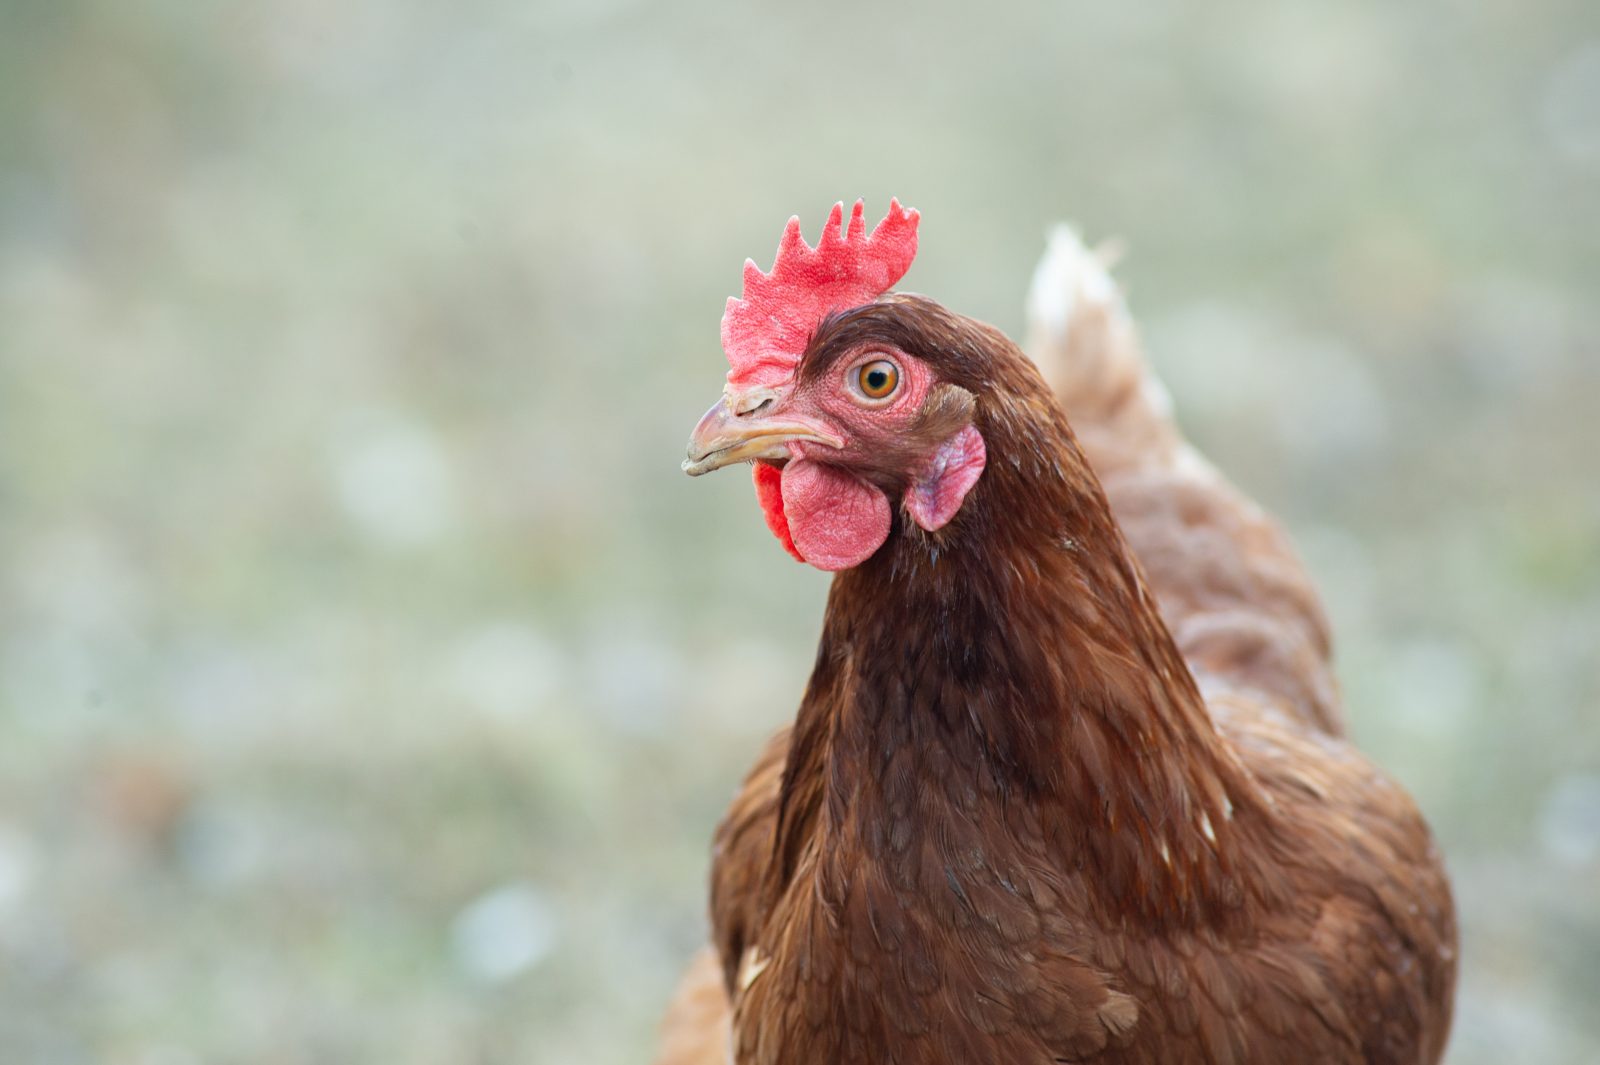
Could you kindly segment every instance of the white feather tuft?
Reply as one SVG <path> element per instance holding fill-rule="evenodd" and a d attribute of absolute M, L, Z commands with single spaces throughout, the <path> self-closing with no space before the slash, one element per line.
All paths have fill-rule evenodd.
<path fill-rule="evenodd" d="M 1063 337 L 1080 303 L 1107 307 L 1118 300 L 1117 288 L 1100 256 L 1089 249 L 1071 225 L 1058 224 L 1048 232 L 1046 250 L 1035 269 L 1030 285 L 1026 304 L 1029 320 L 1035 328 L 1052 337 Z"/>

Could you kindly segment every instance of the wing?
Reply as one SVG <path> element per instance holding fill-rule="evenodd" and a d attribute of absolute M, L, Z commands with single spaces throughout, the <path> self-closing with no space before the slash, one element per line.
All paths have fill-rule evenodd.
<path fill-rule="evenodd" d="M 711 934 L 723 968 L 725 987 L 732 991 L 747 943 L 758 926 L 767 906 L 767 873 L 771 863 L 782 782 L 793 729 L 785 727 L 771 738 L 747 776 L 714 837 L 711 882 Z"/>
<path fill-rule="evenodd" d="M 698 953 L 682 979 L 661 1025 L 658 1051 L 653 1065 L 726 1065 L 730 1060 L 730 1008 L 719 961 L 714 951 L 708 947 Z"/>
<path fill-rule="evenodd" d="M 663 1021 L 657 1065 L 723 1065 L 730 1060 L 730 992 L 737 977 L 747 939 L 763 914 L 766 871 L 771 862 L 780 791 L 792 730 L 785 727 L 771 738 L 751 769 L 715 834 L 711 883 L 711 918 L 713 947 L 697 955 L 683 979 Z"/>
<path fill-rule="evenodd" d="M 1407 793 L 1346 742 L 1308 731 L 1277 714 L 1231 715 L 1224 707 L 1216 714 L 1222 729 L 1265 790 L 1274 797 L 1284 824 L 1282 865 L 1312 918 L 1302 941 L 1284 940 L 1319 970 L 1333 1001 L 1312 1003 L 1317 1017 L 1327 1021 L 1341 1003 L 1350 1034 L 1358 1040 L 1363 1062 L 1434 1062 L 1441 1055 L 1450 1024 L 1456 968 L 1457 929 L 1453 903 L 1441 857 L 1425 822 Z"/>

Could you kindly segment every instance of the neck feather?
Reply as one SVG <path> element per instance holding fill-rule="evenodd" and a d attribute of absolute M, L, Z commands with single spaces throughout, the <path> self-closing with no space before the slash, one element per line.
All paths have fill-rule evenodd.
<path fill-rule="evenodd" d="M 974 847 L 991 849 L 996 834 L 1025 849 L 1031 840 L 1065 870 L 1082 869 L 1107 915 L 1186 924 L 1222 920 L 1241 900 L 1237 813 L 1254 792 L 1220 736 L 1060 409 L 1019 355 L 1006 391 L 985 397 L 976 416 L 991 456 L 985 474 L 951 525 L 931 535 L 901 520 L 878 556 L 835 579 L 813 676 L 801 710 L 784 782 L 775 871 L 786 882 L 816 836 L 847 834 L 869 855 L 890 859 L 930 833 L 954 850 L 968 834 Z"/>

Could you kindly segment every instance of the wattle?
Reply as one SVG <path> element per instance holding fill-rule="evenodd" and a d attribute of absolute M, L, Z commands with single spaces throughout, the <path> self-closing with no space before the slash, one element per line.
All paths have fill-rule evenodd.
<path fill-rule="evenodd" d="M 797 549 L 786 517 L 781 488 L 781 469 L 763 462 L 756 462 L 753 467 L 754 486 L 767 526 L 789 554 L 802 563 L 806 560 Z"/>
<path fill-rule="evenodd" d="M 755 487 L 769 528 L 794 557 L 826 571 L 837 571 L 859 565 L 879 549 L 888 537 L 892 519 L 888 499 L 879 489 L 840 469 L 797 457 L 780 470 L 760 462 L 755 467 Z"/>

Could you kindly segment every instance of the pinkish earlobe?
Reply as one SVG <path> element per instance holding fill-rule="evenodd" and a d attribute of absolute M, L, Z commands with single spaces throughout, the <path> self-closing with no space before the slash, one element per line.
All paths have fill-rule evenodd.
<path fill-rule="evenodd" d="M 986 461 L 986 451 L 983 438 L 976 428 L 968 426 L 943 443 L 933 454 L 928 464 L 918 478 L 906 491 L 903 502 L 906 510 L 915 522 L 928 531 L 937 530 L 949 522 L 959 510 L 965 497 L 982 474 Z"/>

